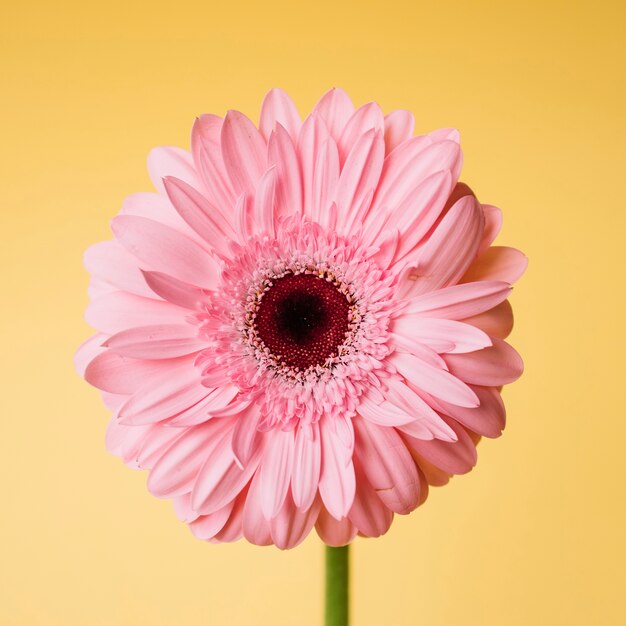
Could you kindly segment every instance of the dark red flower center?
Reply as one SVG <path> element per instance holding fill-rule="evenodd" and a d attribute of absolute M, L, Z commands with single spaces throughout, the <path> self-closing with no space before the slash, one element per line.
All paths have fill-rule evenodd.
<path fill-rule="evenodd" d="M 265 345 L 278 360 L 289 366 L 303 370 L 311 366 L 321 365 L 330 357 L 336 355 L 339 347 L 344 342 L 349 326 L 349 317 L 350 305 L 345 294 L 341 292 L 334 283 L 313 274 L 289 274 L 273 281 L 272 286 L 263 295 L 258 308 L 255 323 L 258 335 Z"/>

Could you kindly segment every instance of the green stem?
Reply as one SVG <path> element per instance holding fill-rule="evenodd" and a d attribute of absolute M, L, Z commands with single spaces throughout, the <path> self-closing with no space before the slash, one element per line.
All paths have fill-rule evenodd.
<path fill-rule="evenodd" d="M 326 574 L 325 593 L 326 597 L 325 614 L 325 626 L 348 626 L 349 617 L 349 608 L 348 604 L 349 590 L 349 546 L 337 548 L 326 546 Z"/>

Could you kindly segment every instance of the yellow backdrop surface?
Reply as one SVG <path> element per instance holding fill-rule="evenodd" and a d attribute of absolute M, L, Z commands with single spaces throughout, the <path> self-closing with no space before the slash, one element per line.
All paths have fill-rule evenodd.
<path fill-rule="evenodd" d="M 145 474 L 132 472 L 106 453 L 103 440 L 107 414 L 97 394 L 77 377 L 70 361 L 76 346 L 91 333 L 82 318 L 88 281 L 80 257 L 89 244 L 109 237 L 108 223 L 127 193 L 150 189 L 144 158 L 153 145 L 187 145 L 194 116 L 236 107 L 256 119 L 263 94 L 274 85 L 288 90 L 304 114 L 330 86 L 343 86 L 357 104 L 376 99 L 385 109 L 408 108 L 415 112 L 419 133 L 446 125 L 460 128 L 465 155 L 464 177 L 484 201 L 503 207 L 506 223 L 498 242 L 523 248 L 532 263 L 513 296 L 517 324 L 511 340 L 527 362 L 524 378 L 505 391 L 509 423 L 502 439 L 482 442 L 477 470 L 432 493 L 424 508 L 396 522 L 385 538 L 354 543 L 352 584 L 354 625 L 577 626 L 624 624 L 625 492 L 624 330 L 626 85 L 623 2 L 258 2 L 242 3 L 132 2 L 5 2 L 0 14 L 1 171 L 1 345 L 0 496 L 0 621 L 3 625 L 82 626 L 318 625 L 322 616 L 322 547 L 315 536 L 290 553 L 241 543 L 215 546 L 197 541 L 175 517 L 169 503 L 152 498 L 145 489 Z"/>

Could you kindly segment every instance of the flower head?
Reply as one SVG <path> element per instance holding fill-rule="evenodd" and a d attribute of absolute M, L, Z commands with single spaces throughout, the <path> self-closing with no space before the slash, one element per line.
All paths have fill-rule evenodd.
<path fill-rule="evenodd" d="M 267 93 L 258 128 L 240 112 L 201 116 L 193 126 L 191 154 L 177 148 L 153 149 L 147 161 L 157 192 L 130 195 L 112 224 L 114 240 L 91 246 L 84 259 L 92 278 L 87 319 L 99 332 L 78 349 L 77 364 L 87 381 L 99 388 L 112 414 L 106 446 L 132 467 L 149 470 L 148 487 L 155 496 L 172 499 L 177 512 L 198 538 L 219 542 L 245 538 L 254 543 L 290 548 L 302 541 L 313 527 L 330 546 L 348 543 L 357 535 L 379 536 L 389 529 L 394 513 L 408 514 L 425 500 L 429 485 L 444 485 L 451 475 L 468 472 L 476 462 L 476 445 L 481 436 L 498 437 L 506 416 L 499 389 L 522 374 L 522 360 L 504 340 L 513 325 L 507 297 L 526 265 L 525 257 L 515 249 L 491 246 L 501 226 L 501 211 L 478 201 L 469 187 L 458 181 L 462 161 L 457 131 L 446 129 L 413 137 L 413 116 L 405 110 L 384 115 L 375 102 L 355 109 L 345 93 L 336 89 L 326 93 L 303 123 L 287 94 L 276 89 Z"/>

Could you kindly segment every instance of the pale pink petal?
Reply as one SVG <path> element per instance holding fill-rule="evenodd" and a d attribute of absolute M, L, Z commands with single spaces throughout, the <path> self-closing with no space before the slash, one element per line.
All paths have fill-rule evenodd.
<path fill-rule="evenodd" d="M 172 304 L 189 309 L 195 310 L 201 308 L 202 304 L 208 300 L 206 291 L 167 275 L 159 272 L 145 271 L 143 273 L 146 283 L 155 294 Z"/>
<path fill-rule="evenodd" d="M 84 264 L 88 272 L 93 276 L 107 283 L 116 289 L 147 297 L 155 297 L 147 285 L 141 271 L 137 265 L 137 261 L 133 255 L 128 252 L 116 241 L 104 241 L 93 245 L 87 249 L 84 255 Z"/>
<path fill-rule="evenodd" d="M 384 116 L 378 104 L 373 101 L 360 107 L 351 115 L 344 128 L 338 141 L 338 147 L 341 164 L 345 163 L 348 155 L 352 150 L 357 141 L 362 135 L 371 130 L 376 131 L 380 131 L 383 155 L 384 157 L 384 141 L 382 138 L 384 127 Z"/>
<path fill-rule="evenodd" d="M 485 281 L 456 285 L 422 294 L 413 298 L 403 312 L 409 314 L 416 313 L 429 317 L 436 317 L 447 319 L 459 320 L 479 314 L 492 308 L 499 304 L 509 296 L 511 288 L 508 283 L 501 281 Z"/>
<path fill-rule="evenodd" d="M 138 327 L 119 332 L 108 339 L 103 345 L 110 348 L 118 354 L 139 359 L 156 359 L 173 358 L 196 352 L 209 345 L 207 340 L 200 337 L 197 328 L 189 324 L 177 324 L 175 325 L 157 325 Z"/>
<path fill-rule="evenodd" d="M 276 208 L 276 192 L 277 170 L 276 165 L 267 170 L 259 182 L 254 199 L 254 220 L 259 231 L 266 233 L 271 237 L 275 237 L 275 222 L 278 214 Z"/>
<path fill-rule="evenodd" d="M 258 427 L 260 419 L 259 407 L 256 403 L 252 403 L 238 415 L 232 438 L 232 449 L 235 460 L 242 469 L 247 465 L 255 450 L 259 443 L 260 436 L 258 431 Z"/>
<path fill-rule="evenodd" d="M 402 144 L 387 156 L 384 163 L 379 185 L 374 198 L 372 206 L 374 211 L 384 206 L 394 211 L 420 183 L 435 173 L 442 171 L 447 171 L 451 172 L 452 183 L 456 182 L 455 174 L 461 157 L 459 145 L 452 141 L 444 141 L 433 144 L 428 137 L 421 136 L 410 139 Z"/>
<path fill-rule="evenodd" d="M 505 300 L 490 310 L 463 320 L 466 324 L 470 324 L 480 329 L 491 336 L 504 339 L 509 335 L 512 330 L 514 322 L 512 308 L 508 300 Z"/>
<path fill-rule="evenodd" d="M 396 255 L 396 259 L 403 259 L 414 251 L 418 245 L 430 230 L 440 215 L 444 207 L 451 188 L 451 176 L 449 171 L 445 170 L 436 173 L 423 180 L 406 198 L 392 214 L 387 227 L 394 226 L 399 230 L 401 236 L 400 243 Z"/>
<path fill-rule="evenodd" d="M 192 507 L 202 514 L 209 514 L 218 510 L 234 499 L 249 481 L 257 469 L 261 455 L 261 448 L 256 450 L 243 469 L 237 463 L 232 448 L 232 428 L 223 437 L 218 444 L 206 456 L 206 460 L 197 477 L 192 492 Z"/>
<path fill-rule="evenodd" d="M 258 470 L 251 482 L 244 508 L 243 519 L 243 532 L 245 537 L 250 543 L 261 546 L 272 545 L 272 540 L 270 528 L 270 524 L 263 514 L 261 505 L 262 499 L 260 489 L 261 484 L 260 477 Z"/>
<path fill-rule="evenodd" d="M 413 355 L 404 353 L 392 354 L 391 361 L 406 379 L 417 387 L 438 398 L 444 398 L 456 405 L 469 407 L 478 406 L 478 399 L 472 390 L 461 380 L 450 373 L 432 366 Z M 449 355 L 450 359 L 463 358 L 467 355 Z M 450 366 L 450 362 L 446 356 L 446 360 Z"/>
<path fill-rule="evenodd" d="M 478 254 L 480 256 L 486 251 L 496 238 L 502 228 L 503 220 L 502 211 L 495 206 L 482 204 L 482 206 L 485 217 L 485 226 L 483 236 L 483 238 L 479 247 Z"/>
<path fill-rule="evenodd" d="M 296 431 L 294 456 L 291 489 L 295 506 L 305 511 L 310 508 L 316 495 L 320 476 L 321 456 L 320 431 L 318 425 L 314 424 L 309 428 L 301 426 Z"/>
<path fill-rule="evenodd" d="M 279 215 L 285 216 L 302 213 L 302 185 L 300 173 L 300 167 L 294 143 L 289 134 L 282 125 L 278 124 L 270 136 L 268 146 L 268 164 L 277 166 L 276 203 Z"/>
<path fill-rule="evenodd" d="M 192 155 L 188 152 L 177 147 L 158 147 L 150 151 L 147 161 L 148 170 L 152 181 L 155 187 L 160 193 L 165 194 L 165 189 L 163 183 L 163 178 L 167 176 L 174 176 L 186 182 L 197 189 L 202 187 L 195 170 Z"/>
<path fill-rule="evenodd" d="M 232 210 L 236 197 L 222 158 L 221 141 L 221 133 L 223 122 L 223 118 L 213 115 L 203 115 L 195 121 L 192 133 L 192 149 L 197 169 L 205 183 L 204 190 L 208 199 L 215 207 L 219 209 L 223 216 L 232 223 Z"/>
<path fill-rule="evenodd" d="M 190 504 L 190 493 L 186 493 L 181 495 L 173 497 L 172 500 L 175 512 L 178 518 L 182 522 L 191 522 L 198 518 L 198 514 L 192 511 Z"/>
<path fill-rule="evenodd" d="M 321 447 L 322 451 L 319 491 L 323 502 L 329 513 L 338 520 L 346 516 L 353 503 L 355 490 L 355 478 L 352 460 L 352 447 L 346 445 L 338 433 L 333 430 L 330 419 L 322 418 L 320 425 Z"/>
<path fill-rule="evenodd" d="M 366 420 L 354 419 L 355 437 L 355 453 L 369 482 L 385 506 L 396 513 L 407 514 L 416 507 L 419 501 L 419 489 L 420 485 L 415 463 L 397 432 L 392 428 L 383 427 L 371 423 Z"/>
<path fill-rule="evenodd" d="M 390 509 L 383 504 L 374 488 L 370 484 L 360 462 L 355 458 L 356 491 L 353 505 L 348 515 L 349 519 L 362 535 L 369 537 L 377 537 L 386 533 L 392 523 L 394 515 Z"/>
<path fill-rule="evenodd" d="M 117 394 L 132 394 L 145 382 L 146 378 L 168 371 L 172 364 L 167 361 L 150 361 L 134 359 L 118 355 L 108 350 L 95 356 L 86 367 L 84 375 L 87 382 L 104 391 Z"/>
<path fill-rule="evenodd" d="M 370 130 L 356 139 L 348 155 L 338 181 L 335 195 L 338 211 L 338 230 L 348 233 L 353 226 L 361 222 L 369 208 L 369 202 L 365 203 L 364 199 L 368 196 L 370 201 L 379 179 L 384 157 L 384 145 L 382 134 L 379 130 Z"/>
<path fill-rule="evenodd" d="M 192 360 L 183 362 L 177 366 L 156 374 L 147 379 L 131 396 L 119 410 L 119 419 L 123 424 L 132 425 L 155 423 L 173 417 L 191 407 L 203 399 L 209 394 L 209 390 L 202 385 L 195 371 Z"/>
<path fill-rule="evenodd" d="M 220 532 L 219 531 L 211 541 L 215 543 L 229 543 L 237 541 L 243 537 L 243 521 L 244 509 L 247 496 L 247 489 L 244 489 L 234 501 L 234 505 L 228 520 Z"/>
<path fill-rule="evenodd" d="M 214 206 L 201 194 L 195 189 L 184 182 L 173 177 L 165 177 L 164 183 L 167 194 L 174 207 L 185 222 L 205 241 L 210 245 L 211 249 L 224 254 L 228 253 L 228 240 L 234 240 L 236 236 L 230 224 Z"/>
<path fill-rule="evenodd" d="M 189 523 L 189 528 L 195 537 L 202 540 L 208 540 L 213 538 L 224 526 L 231 514 L 234 505 L 234 501 L 232 501 L 220 509 L 208 515 L 202 515 Z"/>
<path fill-rule="evenodd" d="M 334 547 L 340 547 L 348 544 L 353 540 L 358 530 L 346 516 L 340 520 L 335 519 L 333 515 L 322 506 L 315 527 L 318 534 L 325 544 Z"/>
<path fill-rule="evenodd" d="M 214 417 L 224 417 L 239 413 L 240 407 L 240 403 L 237 399 L 240 391 L 235 385 L 229 384 L 212 389 L 206 387 L 204 379 L 202 382 L 207 392 L 206 396 L 196 403 L 190 406 L 167 421 L 167 427 L 184 427 L 197 425 L 205 422 Z M 233 406 L 237 407 L 231 410 Z"/>
<path fill-rule="evenodd" d="M 438 441 L 426 442 L 405 435 L 404 440 L 409 447 L 417 454 L 445 472 L 451 474 L 463 474 L 469 472 L 475 465 L 477 458 L 476 449 L 473 442 L 463 427 L 449 418 L 447 423 L 456 431 L 457 441 L 453 442 Z"/>
<path fill-rule="evenodd" d="M 415 266 L 404 280 L 410 280 L 414 283 L 410 288 L 410 295 L 415 296 L 456 283 L 474 260 L 483 231 L 484 217 L 481 207 L 473 196 L 466 196 L 458 201 L 444 217 L 430 238 L 418 251 L 415 258 Z"/>
<path fill-rule="evenodd" d="M 103 353 L 106 349 L 102 347 L 108 336 L 107 334 L 99 333 L 94 335 L 83 342 L 74 355 L 73 362 L 76 370 L 79 375 L 84 377 L 86 368 L 95 357 Z"/>
<path fill-rule="evenodd" d="M 324 120 L 317 115 L 309 115 L 305 121 L 299 134 L 297 147 L 302 169 L 303 203 L 304 215 L 309 218 L 312 216 L 314 191 L 314 177 L 319 153 L 321 149 L 326 143 L 330 136 Z M 338 174 L 338 163 L 337 165 L 337 176 Z"/>
<path fill-rule="evenodd" d="M 103 333 L 113 334 L 125 329 L 147 324 L 176 324 L 184 322 L 189 312 L 176 305 L 119 291 L 99 297 L 88 305 L 85 315 L 86 322 Z"/>
<path fill-rule="evenodd" d="M 494 438 L 500 435 L 505 426 L 506 416 L 505 407 L 500 394 L 496 388 L 491 387 L 471 386 L 480 401 L 480 406 L 472 408 L 459 407 L 441 400 L 437 400 L 440 410 L 474 432 L 484 436 Z"/>
<path fill-rule="evenodd" d="M 244 193 L 253 194 L 259 180 L 267 168 L 266 149 L 266 142 L 254 125 L 244 114 L 237 111 L 229 111 L 225 117 L 221 133 L 221 146 L 224 163 L 228 174 L 237 195 Z"/>
<path fill-rule="evenodd" d="M 274 88 L 267 93 L 264 99 L 261 109 L 259 127 L 262 134 L 267 141 L 278 123 L 285 128 L 294 142 L 297 140 L 301 125 L 301 120 L 295 105 L 290 97 L 282 90 L 278 88 Z"/>
<path fill-rule="evenodd" d="M 282 506 L 289 488 L 292 473 L 295 442 L 294 431 L 284 431 L 276 430 L 267 435 L 266 445 L 260 470 L 261 505 L 264 517 L 269 520 L 275 516 Z"/>
<path fill-rule="evenodd" d="M 490 248 L 481 256 L 474 261 L 462 278 L 463 283 L 475 281 L 504 281 L 510 284 L 514 283 L 522 276 L 526 269 L 528 264 L 528 259 L 518 250 L 513 248 L 496 246 Z"/>
<path fill-rule="evenodd" d="M 225 429 L 231 427 L 225 420 L 215 420 L 199 426 L 189 429 L 166 450 L 150 472 L 147 485 L 151 493 L 157 497 L 169 497 L 191 491 L 195 479 L 212 448 L 219 443 L 219 440 Z"/>
<path fill-rule="evenodd" d="M 288 494 L 283 505 L 278 513 L 270 522 L 270 528 L 273 541 L 276 546 L 281 550 L 290 549 L 300 544 L 310 532 L 318 518 L 321 504 L 318 498 L 307 509 L 299 509 L 294 503 L 290 494 Z"/>
<path fill-rule="evenodd" d="M 523 369 L 523 363 L 520 356 L 509 344 L 497 338 L 493 338 L 493 346 L 484 349 L 476 352 L 465 354 L 454 354 L 446 355 L 445 359 L 453 375 L 467 383 L 477 385 L 496 386 L 511 383 L 521 376 Z M 445 396 L 441 399 L 451 400 Z"/>
<path fill-rule="evenodd" d="M 336 145 L 332 138 L 329 138 L 318 152 L 313 174 L 311 204 L 310 208 L 312 220 L 327 226 L 329 222 L 329 207 L 335 194 L 335 190 L 339 179 L 339 159 Z"/>
<path fill-rule="evenodd" d="M 117 216 L 112 222 L 112 228 L 118 240 L 125 248 L 142 262 L 142 269 L 160 271 L 186 282 L 202 287 L 211 288 L 218 283 L 219 266 L 207 252 L 186 236 L 170 228 L 152 220 L 133 216 Z"/>
<path fill-rule="evenodd" d="M 409 111 L 403 110 L 395 110 L 385 116 L 384 121 L 384 132 L 386 152 L 388 154 L 399 145 L 410 138 L 413 134 L 415 125 L 414 115 Z"/>
<path fill-rule="evenodd" d="M 470 324 L 452 320 L 422 317 L 418 314 L 405 314 L 395 319 L 392 326 L 394 333 L 411 337 L 438 352 L 455 353 L 469 352 L 482 349 L 491 345 L 491 341 L 487 334 Z M 444 349 L 439 349 L 442 345 Z"/>
<path fill-rule="evenodd" d="M 346 124 L 354 111 L 354 107 L 348 95 L 341 89 L 337 88 L 333 88 L 326 93 L 314 107 L 313 112 L 319 114 L 325 121 L 328 127 L 329 132 L 336 142 L 339 140 Z"/>

